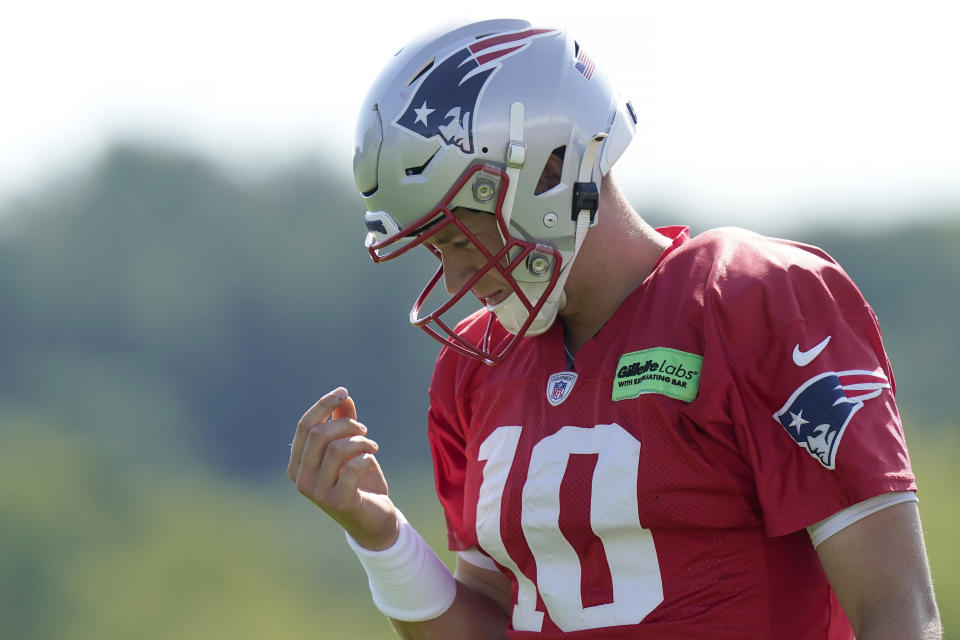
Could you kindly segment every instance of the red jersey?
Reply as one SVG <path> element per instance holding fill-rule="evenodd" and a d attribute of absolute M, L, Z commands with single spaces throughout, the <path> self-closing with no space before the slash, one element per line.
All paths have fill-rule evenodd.
<path fill-rule="evenodd" d="M 874 314 L 848 276 L 830 257 L 816 248 L 733 229 L 714 230 L 690 239 L 685 227 L 660 229 L 675 240 L 651 273 L 567 366 L 561 322 L 539 337 L 525 338 L 503 364 L 491 367 L 444 349 L 439 355 L 430 390 L 429 430 L 438 494 L 446 514 L 451 549 L 481 549 L 512 579 L 511 638 L 799 638 L 853 638 L 804 528 L 848 506 L 884 492 L 916 490 L 894 397 L 894 381 Z M 488 312 L 481 310 L 461 323 L 459 330 L 475 338 L 485 330 Z"/>

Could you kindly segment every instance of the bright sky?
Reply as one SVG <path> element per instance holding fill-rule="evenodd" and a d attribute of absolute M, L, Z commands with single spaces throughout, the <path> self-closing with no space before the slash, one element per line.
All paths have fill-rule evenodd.
<path fill-rule="evenodd" d="M 132 0 L 6 2 L 0 10 L 0 76 L 5 97 L 0 104 L 0 202 L 90 159 L 116 138 L 140 138 L 196 149 L 241 168 L 277 167 L 302 157 L 330 157 L 349 180 L 355 115 L 366 88 L 389 57 L 413 35 L 449 20 L 517 15 L 517 6 L 538 26 L 567 26 L 591 55 L 631 97 L 641 119 L 636 140 L 616 169 L 635 205 L 668 207 L 710 221 L 768 228 L 797 225 L 799 212 L 816 219 L 842 211 L 852 216 L 907 207 L 960 210 L 960 4 L 952 0 L 866 1 L 675 0 L 583 3 L 485 0 L 482 13 L 461 3 L 409 2 L 372 2 L 177 0 L 145 2 Z"/>

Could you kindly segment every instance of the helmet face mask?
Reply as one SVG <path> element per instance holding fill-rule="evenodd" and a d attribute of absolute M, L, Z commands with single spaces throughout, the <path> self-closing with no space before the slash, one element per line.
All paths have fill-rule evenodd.
<path fill-rule="evenodd" d="M 353 172 L 366 207 L 367 247 L 375 263 L 390 260 L 423 243 L 441 258 L 427 240 L 454 224 L 487 261 L 449 300 L 430 313 L 421 312 L 430 294 L 443 277 L 443 264 L 414 303 L 410 321 L 452 349 L 491 364 L 501 362 L 523 336 L 546 332 L 564 303 L 563 284 L 588 226 L 577 222 L 579 212 L 573 196 L 587 183 L 596 192 L 601 177 L 632 138 L 636 119 L 628 102 L 622 101 L 573 40 L 560 30 L 534 29 L 523 21 L 497 20 L 470 25 L 411 44 L 398 53 L 371 88 L 358 123 Z M 441 318 L 488 272 L 507 282 L 513 294 L 494 305 L 483 340 L 473 345 Z M 494 215 L 502 244 L 500 251 L 488 251 L 453 213 L 461 207 Z M 515 337 L 495 346 L 490 343 L 494 318 Z"/>
<path fill-rule="evenodd" d="M 501 169 L 475 164 L 461 179 L 439 205 L 409 226 L 421 232 L 411 236 L 399 229 L 388 235 L 379 229 L 368 232 L 366 244 L 372 259 L 377 263 L 391 260 L 418 246 L 426 246 L 442 263 L 419 295 L 410 312 L 410 322 L 458 353 L 482 360 L 489 365 L 499 363 L 509 354 L 534 322 L 547 299 L 544 295 L 531 299 L 525 286 L 514 276 L 529 273 L 532 265 L 544 264 L 539 277 L 545 279 L 546 289 L 554 286 L 560 274 L 561 255 L 550 247 L 510 237 L 502 212 L 505 190 L 501 190 L 496 203 L 494 216 L 499 235 L 508 240 L 490 249 L 455 213 L 456 207 L 451 204 L 465 187 L 487 184 L 484 178 L 494 178 L 507 184 L 509 178 Z M 491 315 L 482 338 L 475 344 L 461 337 L 444 317 L 489 271 L 496 271 L 525 311 L 525 321 L 505 344 L 494 345 L 492 341 L 493 319 Z M 431 294 L 445 278 L 441 252 L 429 242 L 451 226 L 455 227 L 469 245 L 483 256 L 485 264 L 474 272 L 462 285 L 434 310 L 424 313 L 423 308 Z M 383 214 L 368 213 L 368 227 L 377 227 L 384 218 Z M 543 263 L 535 263 L 537 257 Z"/>

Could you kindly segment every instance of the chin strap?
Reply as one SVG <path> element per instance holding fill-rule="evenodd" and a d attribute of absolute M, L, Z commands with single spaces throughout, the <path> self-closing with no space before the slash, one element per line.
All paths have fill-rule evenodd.
<path fill-rule="evenodd" d="M 595 214 L 599 195 L 592 179 L 593 169 L 597 154 L 607 136 L 607 133 L 597 133 L 587 145 L 581 163 L 577 182 L 574 192 L 574 202 L 576 227 L 573 252 L 563 269 L 553 290 L 547 300 L 547 304 L 558 303 L 564 291 L 565 284 L 572 269 L 572 265 L 579 252 L 593 218 Z"/>

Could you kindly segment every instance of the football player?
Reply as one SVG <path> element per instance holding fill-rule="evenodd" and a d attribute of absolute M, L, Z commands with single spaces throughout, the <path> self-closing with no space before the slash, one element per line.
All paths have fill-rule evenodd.
<path fill-rule="evenodd" d="M 345 388 L 327 393 L 300 419 L 287 472 L 299 490 L 340 524 L 367 572 L 374 601 L 404 638 L 797 638 L 940 638 L 940 628 L 916 505 L 916 487 L 894 398 L 895 384 L 874 314 L 845 272 L 821 249 L 734 229 L 716 229 L 691 238 L 686 227 L 651 228 L 631 207 L 609 172 L 634 135 L 637 115 L 575 40 L 562 30 L 534 28 L 524 21 L 500 20 L 474 24 L 415 41 L 396 55 L 372 87 L 360 115 L 354 161 L 356 184 L 366 205 L 367 249 L 377 263 L 423 247 L 439 258 L 439 269 L 414 304 L 411 320 L 443 343 L 430 387 L 429 433 L 437 489 L 458 563 L 452 575 L 390 500 L 376 452 Z M 483 307 L 462 321 L 448 317 L 455 301 L 474 296 Z M 450 297 L 431 307 L 441 281 Z"/>

